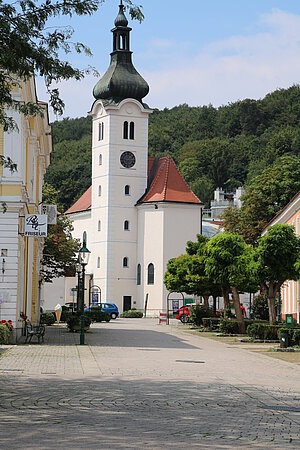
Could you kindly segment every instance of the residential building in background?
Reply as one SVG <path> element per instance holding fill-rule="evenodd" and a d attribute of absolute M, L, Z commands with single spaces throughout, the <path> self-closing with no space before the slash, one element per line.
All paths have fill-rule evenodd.
<path fill-rule="evenodd" d="M 285 319 L 286 314 L 292 314 L 297 323 L 300 323 L 300 282 L 298 281 L 287 280 L 283 285 L 281 289 L 281 315 L 282 319 Z M 300 190 L 281 211 L 272 219 L 264 230 L 263 234 L 267 233 L 268 228 L 276 224 L 288 224 L 294 227 L 296 235 L 299 237 L 300 233 Z"/>
<path fill-rule="evenodd" d="M 214 192 L 214 198 L 211 202 L 210 216 L 213 220 L 221 218 L 225 210 L 226 209 L 234 206 L 241 209 L 241 197 L 244 193 L 244 187 L 239 187 L 233 192 L 226 192 L 221 188 L 217 188 Z"/>
<path fill-rule="evenodd" d="M 20 316 L 26 316 L 33 322 L 39 322 L 39 270 L 44 241 L 43 237 L 24 236 L 25 224 L 25 215 L 30 214 L 35 215 L 40 213 L 40 205 L 42 201 L 42 188 L 45 171 L 50 162 L 50 154 L 52 146 L 48 116 L 48 108 L 46 103 L 38 102 L 34 78 L 26 82 L 20 82 L 13 87 L 13 96 L 16 101 L 39 103 L 44 111 L 44 116 L 27 117 L 14 110 L 8 112 L 13 118 L 19 128 L 11 132 L 4 132 L 3 128 L 0 128 L 0 155 L 11 158 L 13 162 L 17 164 L 17 171 L 11 173 L 9 169 L 0 165 L 0 320 L 12 320 L 16 337 L 21 335 L 24 322 Z"/>

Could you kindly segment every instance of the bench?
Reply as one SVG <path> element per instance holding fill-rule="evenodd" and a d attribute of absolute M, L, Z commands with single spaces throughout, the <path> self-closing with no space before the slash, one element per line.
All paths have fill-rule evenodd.
<path fill-rule="evenodd" d="M 41 341 L 44 342 L 45 328 L 45 326 L 43 325 L 33 325 L 29 323 L 27 323 L 26 326 L 26 336 L 25 343 L 30 343 L 33 337 L 36 336 L 38 340 L 39 345 Z"/>

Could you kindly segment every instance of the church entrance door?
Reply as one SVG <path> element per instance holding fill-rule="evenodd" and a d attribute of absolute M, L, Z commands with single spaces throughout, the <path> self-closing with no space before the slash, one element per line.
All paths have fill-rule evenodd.
<path fill-rule="evenodd" d="M 132 297 L 130 296 L 123 296 L 123 312 L 127 311 L 131 309 L 131 305 Z"/>

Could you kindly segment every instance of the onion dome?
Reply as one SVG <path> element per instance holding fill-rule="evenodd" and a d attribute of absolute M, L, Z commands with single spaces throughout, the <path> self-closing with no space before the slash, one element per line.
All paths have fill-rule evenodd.
<path fill-rule="evenodd" d="M 132 60 L 132 53 L 130 50 L 130 33 L 132 29 L 127 26 L 128 22 L 124 12 L 124 6 L 121 1 L 117 18 L 115 20 L 115 28 L 112 29 L 113 35 L 113 51 L 111 54 L 111 60 L 109 68 L 104 75 L 95 86 L 93 92 L 94 97 L 98 100 L 109 100 L 117 103 L 126 98 L 134 98 L 142 103 L 142 99 L 148 94 L 149 90 L 148 84 L 138 72 L 133 65 Z"/>
<path fill-rule="evenodd" d="M 121 4 L 119 6 L 119 12 L 114 22 L 115 26 L 117 27 L 124 26 L 122 27 L 127 27 L 128 25 L 128 21 L 124 13 L 124 7 L 121 0 Z"/>

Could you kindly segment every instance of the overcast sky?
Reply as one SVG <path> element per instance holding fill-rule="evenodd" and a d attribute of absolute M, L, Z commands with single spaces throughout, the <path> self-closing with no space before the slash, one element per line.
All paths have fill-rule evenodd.
<path fill-rule="evenodd" d="M 138 0 L 143 6 L 145 20 L 142 24 L 130 21 L 130 26 L 134 29 L 131 33 L 131 47 L 135 67 L 150 85 L 150 93 L 145 99 L 149 106 L 158 108 L 171 107 L 184 103 L 195 106 L 211 104 L 217 106 L 245 98 L 260 98 L 278 88 L 284 88 L 300 83 L 300 0 Z M 83 18 L 75 18 L 71 21 L 55 19 L 54 26 L 71 25 L 75 30 L 74 39 L 83 42 L 91 48 L 94 57 L 90 58 L 74 54 L 67 57 L 75 65 L 82 68 L 92 65 L 103 75 L 108 67 L 112 48 L 112 35 L 110 31 L 118 11 L 118 0 L 106 0 L 95 16 Z M 66 104 L 65 117 L 85 117 L 93 102 L 92 90 L 98 78 L 88 77 L 80 82 L 70 81 L 60 84 L 61 94 Z M 41 100 L 47 100 L 41 80 L 38 80 L 38 95 Z"/>

